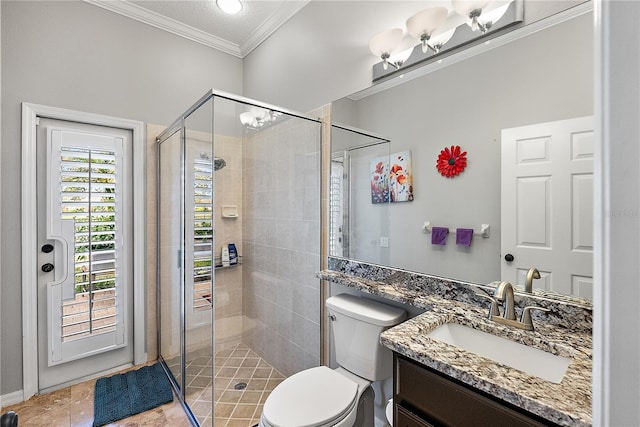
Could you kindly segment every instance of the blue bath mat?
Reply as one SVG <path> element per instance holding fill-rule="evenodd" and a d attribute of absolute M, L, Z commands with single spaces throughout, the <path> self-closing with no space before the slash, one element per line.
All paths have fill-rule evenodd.
<path fill-rule="evenodd" d="M 171 385 L 161 365 L 158 363 L 135 370 L 105 378 L 98 379 L 95 386 L 94 403 L 94 418 L 93 427 L 101 426 L 154 408 L 173 400 Z"/>

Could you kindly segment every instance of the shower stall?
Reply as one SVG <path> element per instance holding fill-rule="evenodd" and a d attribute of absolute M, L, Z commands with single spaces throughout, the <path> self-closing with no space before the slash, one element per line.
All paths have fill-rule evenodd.
<path fill-rule="evenodd" d="M 157 137 L 157 277 L 158 347 L 159 357 L 193 425 L 254 425 L 258 422 L 264 402 L 272 389 L 289 375 L 320 364 L 320 283 L 314 274 L 320 269 L 321 209 L 321 124 L 318 119 L 226 93 L 210 90 Z M 228 261 L 223 252 L 233 243 L 239 256 Z"/>

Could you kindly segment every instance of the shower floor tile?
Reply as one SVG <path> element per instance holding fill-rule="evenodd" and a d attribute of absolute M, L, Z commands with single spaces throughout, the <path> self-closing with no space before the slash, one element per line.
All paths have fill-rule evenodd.
<path fill-rule="evenodd" d="M 195 375 L 191 381 L 192 386 L 187 387 L 188 392 L 187 401 L 199 420 L 202 426 L 211 426 L 214 418 L 216 427 L 251 427 L 258 423 L 265 400 L 271 391 L 286 378 L 243 343 L 233 347 L 218 351 L 214 356 L 215 363 L 213 383 L 213 393 L 210 387 L 199 388 L 194 385 L 208 380 L 198 380 L 201 374 L 207 373 L 209 382 L 211 369 L 203 368 L 200 374 Z M 210 412 L 213 405 L 213 413 Z"/>

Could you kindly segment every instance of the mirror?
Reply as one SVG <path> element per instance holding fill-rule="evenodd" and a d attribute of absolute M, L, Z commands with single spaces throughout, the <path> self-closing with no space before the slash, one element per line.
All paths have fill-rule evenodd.
<path fill-rule="evenodd" d="M 374 174 L 376 179 L 371 181 L 371 169 L 388 163 L 390 141 L 357 129 L 333 123 L 331 130 L 332 152 L 331 167 L 330 210 L 329 255 L 362 260 L 374 260 L 380 264 L 390 265 L 388 245 L 383 239 L 390 234 L 390 217 L 389 194 L 384 192 L 385 185 L 381 180 L 386 176 L 382 170 Z"/>
<path fill-rule="evenodd" d="M 388 230 L 363 227 L 368 233 L 349 233 L 348 251 L 331 250 L 329 254 L 464 281 L 484 284 L 501 279 L 501 265 L 505 262 L 501 250 L 501 133 L 504 129 L 593 115 L 593 44 L 592 13 L 589 12 L 461 61 L 438 69 L 418 78 L 406 79 L 384 91 L 366 90 L 336 101 L 332 105 L 332 121 L 362 129 L 389 141 L 388 154 L 410 151 L 413 165 L 413 201 L 388 203 L 384 208 L 363 197 L 361 205 L 354 205 L 353 200 L 341 220 L 354 225 L 379 220 L 382 213 L 387 213 Z M 442 177 L 436 168 L 436 161 L 442 149 L 459 145 L 467 154 L 467 168 L 453 178 Z M 432 245 L 431 234 L 423 233 L 423 225 L 427 220 L 433 226 L 449 227 L 450 233 L 458 228 L 472 228 L 475 232 L 471 246 L 458 245 L 454 234 L 449 235 L 445 245 Z M 347 146 L 333 142 L 332 152 L 337 159 L 351 149 Z M 479 235 L 482 223 L 490 225 L 490 235 L 486 239 Z M 368 192 L 371 174 L 368 170 L 362 187 Z M 377 250 L 360 250 L 373 244 Z M 380 153 L 368 153 L 368 161 Z M 588 298 L 588 292 L 579 295 Z"/>

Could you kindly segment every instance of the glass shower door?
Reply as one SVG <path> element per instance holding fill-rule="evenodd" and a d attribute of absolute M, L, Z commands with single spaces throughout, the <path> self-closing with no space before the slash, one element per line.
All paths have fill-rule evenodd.
<path fill-rule="evenodd" d="M 184 181 L 184 282 L 184 338 L 185 348 L 184 359 L 185 369 L 184 398 L 200 425 L 211 425 L 213 417 L 213 402 L 212 395 L 214 362 L 213 357 L 213 291 L 214 287 L 213 260 L 214 224 L 213 219 L 214 191 L 213 118 L 213 100 L 208 100 L 185 118 Z"/>
<path fill-rule="evenodd" d="M 159 247 L 158 278 L 160 286 L 158 294 L 159 314 L 159 326 L 158 337 L 160 348 L 160 354 L 171 374 L 173 380 L 178 389 L 183 390 L 183 341 L 183 332 L 184 327 L 182 319 L 183 284 L 182 263 L 183 232 L 182 203 L 182 167 L 180 162 L 175 160 L 181 158 L 182 146 L 182 130 L 178 130 L 159 145 L 158 178 L 159 189 L 158 198 L 158 241 Z"/>

